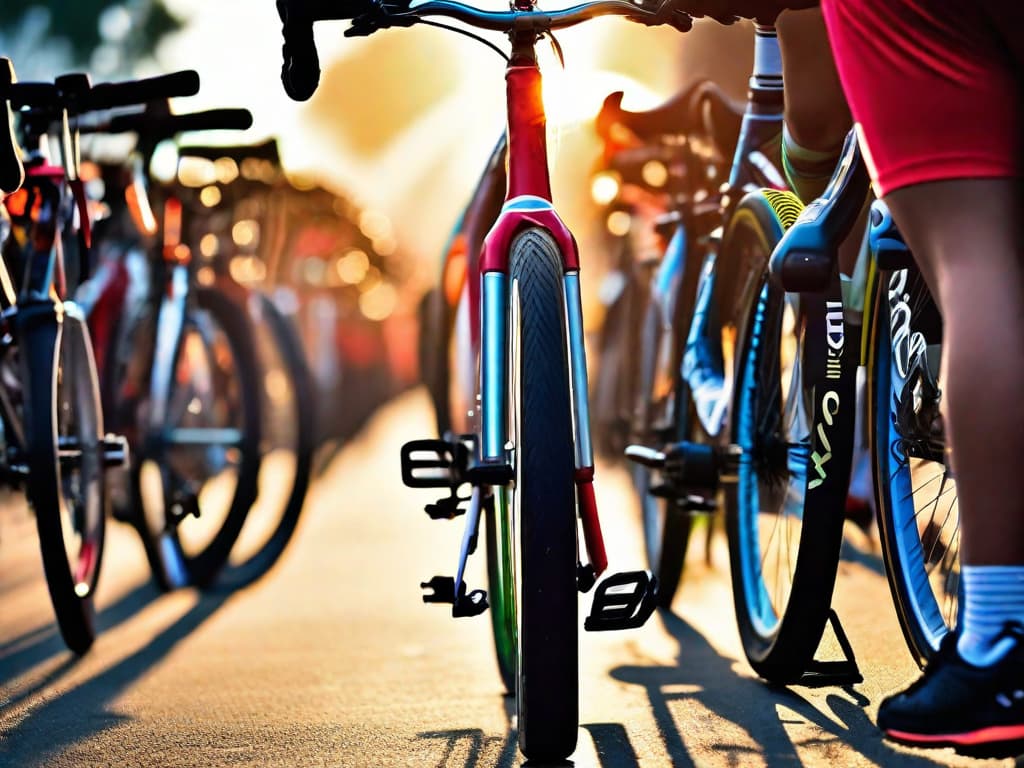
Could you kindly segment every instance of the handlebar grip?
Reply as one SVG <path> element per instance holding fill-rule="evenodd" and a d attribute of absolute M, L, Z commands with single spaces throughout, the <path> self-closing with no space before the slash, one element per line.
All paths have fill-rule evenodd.
<path fill-rule="evenodd" d="M 14 135 L 12 117 L 9 107 L 5 99 L 0 99 L 0 165 L 0 193 L 12 193 L 20 187 L 24 180 L 24 170 L 20 159 L 18 146 Z M 5 58 L 0 58 L 0 91 L 6 91 L 10 85 L 17 81 L 12 62 Z"/>
<path fill-rule="evenodd" d="M 198 91 L 200 84 L 199 74 L 193 70 L 187 70 L 160 76 L 121 83 L 105 83 L 94 86 L 89 94 L 83 111 L 100 110 L 123 106 L 129 106 L 166 98 L 195 95 Z"/>
<path fill-rule="evenodd" d="M 199 112 L 175 115 L 144 112 L 115 116 L 103 125 L 83 128 L 83 132 L 112 133 L 121 133 L 134 132 L 149 140 L 161 140 L 186 131 L 217 130 L 245 130 L 252 126 L 252 116 L 248 109 L 215 109 Z"/>
<path fill-rule="evenodd" d="M 6 87 L 7 95 L 11 107 L 15 109 L 27 107 L 56 107 L 60 101 L 60 91 L 53 83 L 37 82 L 21 82 L 13 83 Z"/>
<path fill-rule="evenodd" d="M 290 98 L 296 101 L 307 101 L 318 88 L 320 77 L 320 65 L 313 33 L 313 15 L 301 4 L 287 0 L 277 0 L 278 12 L 283 25 L 282 32 L 283 36 L 281 81 L 285 91 Z"/>

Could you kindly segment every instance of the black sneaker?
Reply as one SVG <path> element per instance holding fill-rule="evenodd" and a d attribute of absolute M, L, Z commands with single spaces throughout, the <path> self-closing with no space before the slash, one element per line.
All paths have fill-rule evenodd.
<path fill-rule="evenodd" d="M 879 709 L 877 723 L 886 736 L 896 741 L 917 746 L 975 746 L 1022 740 L 1024 736 L 1024 626 L 1009 622 L 1000 635 L 1015 637 L 1016 645 L 1000 661 L 989 667 L 977 667 L 964 660 L 957 651 L 957 635 L 950 633 L 944 638 L 937 656 L 930 661 L 921 678 L 904 691 L 884 700 Z"/>

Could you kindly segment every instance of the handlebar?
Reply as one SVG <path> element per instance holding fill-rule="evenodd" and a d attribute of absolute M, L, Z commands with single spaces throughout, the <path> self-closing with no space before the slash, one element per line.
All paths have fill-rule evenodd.
<path fill-rule="evenodd" d="M 0 99 L 0 156 L 0 195 L 16 191 L 24 181 L 24 170 L 20 159 L 20 155 L 13 128 L 12 116 L 8 105 L 5 100 Z M 17 80 L 12 62 L 5 58 L 0 58 L 0 89 L 5 90 Z"/>
<path fill-rule="evenodd" d="M 413 25 L 425 17 L 438 16 L 450 18 L 480 29 L 517 34 L 542 34 L 572 26 L 596 17 L 617 15 L 651 26 L 668 24 L 681 31 L 688 31 L 693 23 L 689 15 L 675 9 L 673 0 L 657 0 L 647 5 L 621 0 L 594 0 L 562 10 L 550 11 L 488 11 L 451 0 L 431 0 L 413 8 L 400 0 L 348 0 L 342 3 L 325 0 L 276 0 L 283 27 L 283 54 L 282 82 L 287 93 L 293 100 L 304 101 L 311 97 L 319 83 L 320 69 L 312 28 L 315 21 L 346 19 L 354 21 L 344 36 L 366 36 L 384 28 Z"/>
<path fill-rule="evenodd" d="M 31 108 L 46 111 L 64 109 L 75 114 L 141 104 L 155 100 L 196 94 L 199 89 L 199 75 L 194 71 L 188 70 L 150 78 L 114 83 L 91 84 L 87 74 L 70 74 L 59 77 L 52 83 L 29 82 L 23 83 L 6 83 L 0 80 L 0 99 L 9 100 L 13 108 Z"/>
<path fill-rule="evenodd" d="M 148 141 L 157 142 L 187 131 L 220 130 L 245 130 L 252 126 L 252 116 L 248 109 L 225 108 L 182 114 L 171 114 L 167 112 L 150 110 L 124 115 L 116 115 L 104 123 L 80 127 L 82 133 L 105 133 L 114 134 L 134 132 L 139 134 Z"/>

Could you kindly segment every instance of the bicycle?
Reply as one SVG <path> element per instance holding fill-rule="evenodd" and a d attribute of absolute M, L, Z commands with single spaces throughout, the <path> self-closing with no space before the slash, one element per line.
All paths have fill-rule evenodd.
<path fill-rule="evenodd" d="M 299 523 L 310 481 L 314 448 L 315 400 L 309 367 L 294 322 L 280 307 L 298 303 L 294 293 L 281 283 L 280 272 L 287 253 L 286 200 L 297 192 L 282 177 L 276 140 L 270 140 L 260 145 L 226 146 L 180 145 L 179 158 L 197 158 L 228 169 L 223 181 L 202 188 L 219 190 L 220 204 L 195 209 L 197 227 L 193 248 L 202 251 L 204 238 L 217 237 L 217 252 L 208 251 L 217 274 L 231 275 L 231 259 L 258 260 L 263 270 L 254 270 L 247 283 L 248 305 L 258 340 L 263 422 L 261 433 L 264 438 L 258 496 L 219 582 L 235 588 L 256 580 L 274 566 L 287 547 Z M 234 226 L 246 228 L 245 238 L 233 237 Z"/>
<path fill-rule="evenodd" d="M 675 402 L 681 387 L 682 340 L 696 290 L 697 270 L 684 268 L 722 219 L 716 181 L 727 176 L 745 105 L 737 105 L 709 80 L 698 80 L 652 111 L 640 113 L 623 112 L 621 91 L 609 95 L 595 121 L 597 132 L 612 155 L 609 165 L 616 185 L 647 185 L 643 170 L 656 163 L 652 179 L 661 183 L 656 187 L 667 199 L 664 212 L 652 221 L 642 218 L 636 225 L 654 228 L 663 248 L 643 270 L 633 270 L 623 297 L 642 294 L 642 316 L 639 327 L 617 329 L 617 343 L 634 350 L 636 374 L 630 377 L 627 408 L 629 442 L 671 443 L 683 439 L 686 423 L 676 413 Z M 694 521 L 711 510 L 702 498 L 659 481 L 647 466 L 632 461 L 631 476 L 640 507 L 648 563 L 659 580 L 659 606 L 669 608 L 681 580 Z"/>
<path fill-rule="evenodd" d="M 137 133 L 140 144 L 125 186 L 111 190 L 111 206 L 134 223 L 126 228 L 150 250 L 147 268 L 148 296 L 129 315 L 121 317 L 102 377 L 111 421 L 128 436 L 132 451 L 128 499 L 114 509 L 114 517 L 130 524 L 139 532 L 156 583 L 163 589 L 212 585 L 228 559 L 256 496 L 260 457 L 261 418 L 258 365 L 244 289 L 228 279 L 205 272 L 190 246 L 190 189 L 156 185 L 148 175 L 149 162 L 158 143 L 187 131 L 245 129 L 252 124 L 248 110 L 228 109 L 173 115 L 164 103 L 150 102 L 144 112 L 118 115 L 86 127 L 91 133 Z M 154 207 L 149 200 L 153 192 L 161 198 Z"/>
<path fill-rule="evenodd" d="M 448 488 L 450 495 L 426 509 L 432 517 L 467 516 L 455 577 L 435 577 L 424 584 L 424 601 L 450 605 L 454 616 L 478 615 L 489 607 L 487 591 L 467 588 L 463 580 L 466 559 L 475 548 L 481 512 L 495 523 L 486 525 L 487 549 L 496 556 L 489 579 L 499 664 L 515 682 L 520 749 L 529 759 L 562 760 L 575 749 L 578 718 L 577 591 L 588 591 L 608 566 L 596 510 L 579 284 L 579 261 L 575 243 L 550 202 L 543 107 L 535 46 L 543 36 L 600 15 L 621 15 L 645 24 L 668 23 L 685 32 L 691 20 L 665 4 L 650 8 L 614 0 L 599 0 L 561 11 L 541 12 L 525 0 L 505 12 L 489 12 L 445 0 L 418 5 L 367 3 L 342 11 L 326 3 L 277 3 L 284 23 L 283 82 L 288 95 L 301 100 L 312 96 L 320 72 L 311 30 L 315 19 L 352 18 L 347 36 L 368 35 L 386 27 L 437 23 L 428 16 L 450 17 L 476 27 L 509 33 L 513 51 L 508 60 L 508 191 L 500 216 L 487 237 L 478 263 L 467 269 L 468 296 L 479 278 L 479 304 L 470 307 L 468 318 L 480 317 L 478 344 L 458 350 L 480 360 L 479 403 L 473 409 L 474 430 L 451 439 L 409 442 L 402 449 L 403 480 L 408 486 Z M 654 609 L 656 583 L 645 571 L 608 576 L 597 588 L 586 629 L 617 629 L 642 624 Z M 577 501 L 589 563 L 583 565 L 577 542 Z M 463 482 L 473 488 L 468 498 L 457 493 Z"/>
<path fill-rule="evenodd" d="M 778 131 L 782 105 L 771 93 L 781 94 L 780 72 L 755 72 L 729 182 L 721 198 L 724 228 L 703 261 L 692 312 L 682 314 L 685 339 L 671 405 L 684 438 L 660 451 L 636 446 L 631 456 L 661 471 L 667 487 L 692 507 L 707 508 L 721 484 L 725 486 L 726 518 L 737 618 L 747 657 L 758 674 L 777 682 L 843 682 L 859 679 L 852 650 L 830 605 L 842 534 L 844 501 L 853 455 L 856 366 L 866 366 L 871 389 L 866 404 L 874 468 L 874 486 L 887 573 L 908 647 L 921 665 L 937 650 L 941 638 L 955 623 L 958 604 L 958 518 L 952 493 L 939 411 L 938 365 L 942 322 L 882 202 L 872 205 L 868 245 L 850 278 L 838 275 L 837 249 L 853 228 L 868 192 L 868 175 L 853 133 L 848 138 L 835 173 L 823 197 L 806 207 L 780 188 L 780 178 L 760 149 Z M 790 530 L 774 555 L 776 566 L 786 560 L 789 583 L 774 591 L 767 576 L 772 535 L 755 530 L 755 521 L 777 533 L 783 519 L 800 529 L 795 541 Z M 846 658 L 839 662 L 814 662 L 813 653 L 830 620 Z M 779 499 L 778 476 L 783 467 L 778 427 L 785 423 L 788 436 L 802 436 L 802 453 L 787 444 L 786 473 L 790 486 L 785 499 Z M 659 544 L 681 565 L 687 541 L 666 526 Z M 771 35 L 757 28 L 758 62 L 777 61 Z M 771 187 L 734 201 L 756 176 L 754 170 L 766 170 Z M 769 497 L 774 526 L 753 514 L 761 493 Z M 677 285 L 688 286 L 693 260 L 688 251 Z M 668 286 L 681 257 L 665 258 Z M 937 495 L 921 500 L 921 490 L 938 481 Z M 684 289 L 667 297 L 672 302 L 692 300 Z M 684 225 L 682 243 L 693 243 L 693 227 Z M 757 105 L 774 105 L 774 110 L 758 114 Z M 794 398 L 794 378 L 804 396 Z"/>
<path fill-rule="evenodd" d="M 832 259 L 811 293 L 787 283 L 788 293 L 769 281 L 769 258 L 804 206 L 790 193 L 768 152 L 781 131 L 783 86 L 777 37 L 773 27 L 755 26 L 755 66 L 738 133 L 729 179 L 712 198 L 718 210 L 702 227 L 689 223 L 685 214 L 674 242 L 681 251 L 665 258 L 665 269 L 677 274 L 659 283 L 672 287 L 658 303 L 674 302 L 677 357 L 669 374 L 675 380 L 671 398 L 666 399 L 661 420 L 672 426 L 673 440 L 627 448 L 627 456 L 659 472 L 670 505 L 657 520 L 647 519 L 663 563 L 681 571 L 686 543 L 670 523 L 672 517 L 715 510 L 722 489 L 735 610 L 745 654 L 754 671 L 771 682 L 817 684 L 860 681 L 854 657 L 830 602 L 839 559 L 853 442 L 837 438 L 853 434 L 856 368 L 859 327 L 844 320 L 841 277 Z M 833 662 L 817 662 L 813 656 L 829 621 L 847 658 Z M 867 175 L 844 166 L 833 181 L 832 191 L 852 185 L 866 195 Z M 737 113 L 710 87 L 694 104 L 727 117 Z M 841 195 L 842 210 L 827 209 L 830 224 L 855 195 Z M 618 119 L 637 122 L 644 117 L 621 113 Z M 854 223 L 840 216 L 847 233 Z"/>
<path fill-rule="evenodd" d="M 90 271 L 91 222 L 79 170 L 77 119 L 88 112 L 135 104 L 150 98 L 190 94 L 199 87 L 193 71 L 127 83 L 92 85 L 86 74 L 59 76 L 54 83 L 17 83 L 10 60 L 0 60 L 0 93 L 5 127 L 11 128 L 11 107 L 19 111 L 18 127 L 23 145 L 38 147 L 56 124 L 62 164 L 53 166 L 43 148 L 26 154 L 24 185 L 16 192 L 22 181 L 17 140 L 9 130 L 0 131 L 5 215 L 8 223 L 0 269 L 2 317 L 4 336 L 2 352 L 3 385 L 0 389 L 0 422 L 3 428 L 2 465 L 4 482 L 23 487 L 36 518 L 45 576 L 61 634 L 71 651 L 83 654 L 95 641 L 94 598 L 103 553 L 106 505 L 106 468 L 122 465 L 128 459 L 125 439 L 105 433 L 91 342 L 83 311 L 69 296 Z"/>

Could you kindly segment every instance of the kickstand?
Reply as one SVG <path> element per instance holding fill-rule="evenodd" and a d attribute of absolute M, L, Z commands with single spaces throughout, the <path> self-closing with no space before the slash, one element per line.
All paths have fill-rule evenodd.
<path fill-rule="evenodd" d="M 812 658 L 804 674 L 795 684 L 810 687 L 842 686 L 862 683 L 863 679 L 856 661 L 853 649 L 835 611 L 830 609 L 828 618 L 845 658 L 841 660 L 821 661 Z"/>

